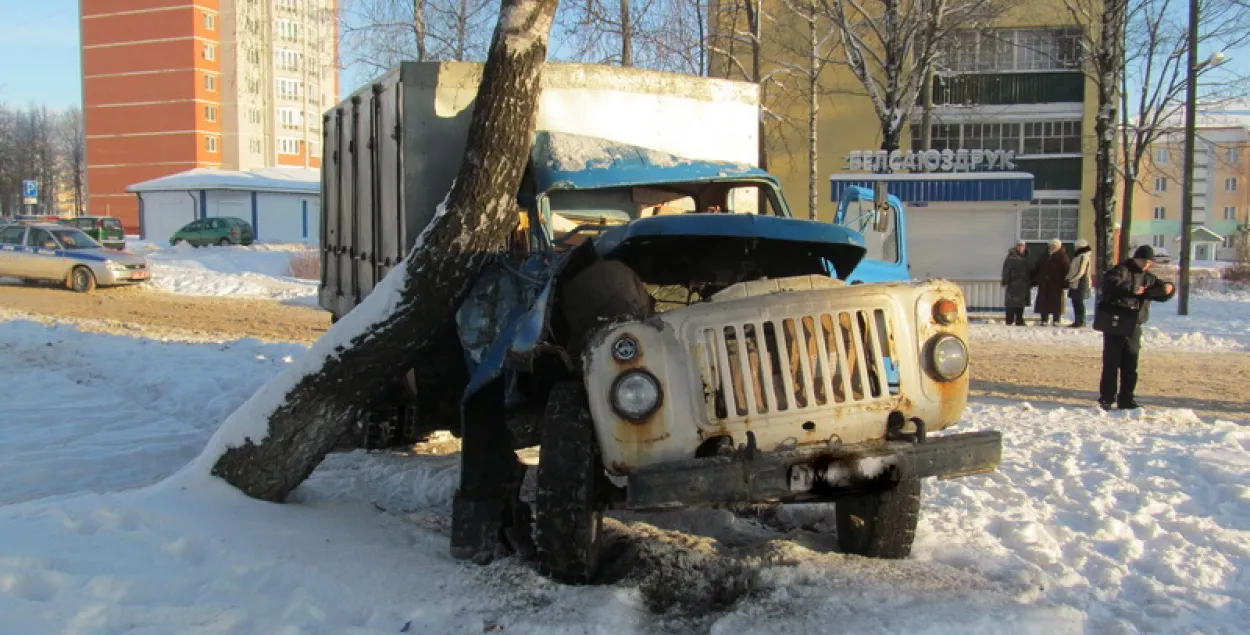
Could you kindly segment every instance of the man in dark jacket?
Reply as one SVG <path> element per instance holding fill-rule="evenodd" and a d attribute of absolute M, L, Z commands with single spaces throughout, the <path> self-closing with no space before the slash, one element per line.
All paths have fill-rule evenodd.
<path fill-rule="evenodd" d="M 1154 251 L 1149 245 L 1143 245 L 1134 252 L 1133 257 L 1104 272 L 1101 288 L 1101 298 L 1097 307 L 1098 313 L 1116 313 L 1136 321 L 1131 335 L 1119 335 L 1104 331 L 1103 363 L 1101 376 L 1099 406 L 1108 411 L 1113 405 L 1122 409 L 1135 409 L 1140 407 L 1134 400 L 1142 332 L 1141 325 L 1148 321 L 1150 302 L 1155 301 L 1169 301 L 1175 292 L 1174 285 L 1160 280 L 1148 270 L 1154 265 Z"/>

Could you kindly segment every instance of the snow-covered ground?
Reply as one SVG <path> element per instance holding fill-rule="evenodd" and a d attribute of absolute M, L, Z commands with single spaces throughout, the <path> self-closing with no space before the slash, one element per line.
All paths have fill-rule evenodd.
<path fill-rule="evenodd" d="M 152 270 L 151 286 L 165 292 L 203 296 L 223 296 L 279 300 L 302 304 L 316 305 L 318 281 L 295 278 L 292 268 L 296 258 L 315 258 L 318 252 L 315 247 L 299 243 L 260 243 L 249 246 L 208 247 L 194 248 L 184 243 L 171 247 L 136 240 L 128 242 L 127 249 L 148 259 Z"/>
<path fill-rule="evenodd" d="M 1151 411 L 1145 414 L 980 403 L 971 406 L 961 429 L 998 428 L 1005 436 L 1003 467 L 995 474 L 926 484 L 926 501 L 913 558 L 888 563 L 814 551 L 822 536 L 714 511 L 628 517 L 608 530 L 635 543 L 644 566 L 618 584 L 585 589 L 556 586 L 514 560 L 483 567 L 456 562 L 448 556 L 446 526 L 457 471 L 455 458 L 356 453 L 331 455 L 287 506 L 252 501 L 220 483 L 171 476 L 202 450 L 215 427 L 262 383 L 293 365 L 303 346 L 246 342 L 193 344 L 78 332 L 72 327 L 0 321 L 0 386 L 5 387 L 0 429 L 0 632 L 33 635 L 60 633 L 339 634 L 392 633 L 826 633 L 831 632 L 1022 633 L 1244 632 L 1250 615 L 1250 428 L 1199 419 L 1189 411 Z M 716 538 L 719 542 L 674 531 L 685 528 Z M 826 508 L 802 515 L 827 520 Z"/>
<path fill-rule="evenodd" d="M 1152 349 L 1208 352 L 1231 351 L 1250 351 L 1250 291 L 1230 291 L 1226 292 L 1195 292 L 1190 299 L 1190 316 L 1177 316 L 1176 299 L 1166 303 L 1152 303 L 1149 320 L 1144 328 L 1143 339 L 1147 348 Z M 1070 303 L 1063 318 L 1065 327 L 1041 326 L 1031 323 L 1024 327 L 1007 326 L 1001 323 L 973 324 L 971 335 L 974 341 L 1000 341 L 1007 340 L 1070 346 L 1101 346 L 1101 334 L 1088 327 L 1079 330 L 1066 328 L 1073 318 Z M 1093 320 L 1092 300 L 1087 311 L 1087 323 Z"/>

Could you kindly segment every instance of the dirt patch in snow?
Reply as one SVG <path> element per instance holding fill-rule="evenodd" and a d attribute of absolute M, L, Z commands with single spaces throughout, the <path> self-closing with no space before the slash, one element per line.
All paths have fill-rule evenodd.
<path fill-rule="evenodd" d="M 980 342 L 973 340 L 970 345 L 972 357 L 972 397 L 1004 398 L 1012 401 L 1049 402 L 1076 405 L 1093 406 L 1097 400 L 1101 361 L 1101 347 L 1059 347 L 1008 341 Z M 1245 402 L 1246 386 L 1250 384 L 1250 354 L 1241 352 L 1202 353 L 1153 350 L 1147 345 L 1140 355 L 1137 401 L 1147 407 L 1187 408 L 1203 416 L 1229 420 L 1250 421 L 1250 406 Z"/>
<path fill-rule="evenodd" d="M 187 341 L 220 341 L 249 338 L 271 341 L 313 342 L 330 327 L 329 313 L 311 307 L 286 305 L 268 300 L 184 296 L 160 292 L 143 287 L 119 287 L 98 289 L 90 294 L 79 294 L 58 288 L 4 285 L 0 289 L 0 320 L 8 313 L 13 317 L 69 322 L 84 330 L 120 334 L 140 335 L 157 339 L 179 339 Z"/>

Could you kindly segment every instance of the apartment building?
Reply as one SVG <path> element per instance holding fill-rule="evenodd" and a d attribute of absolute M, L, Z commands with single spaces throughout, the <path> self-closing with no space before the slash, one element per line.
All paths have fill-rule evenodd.
<path fill-rule="evenodd" d="M 1230 261 L 1236 259 L 1236 243 L 1239 231 L 1250 223 L 1250 124 L 1250 117 L 1242 123 L 1224 115 L 1205 113 L 1200 117 L 1195 148 L 1192 196 L 1191 259 L 1195 261 Z M 1162 136 L 1150 149 L 1144 158 L 1138 184 L 1133 196 L 1131 240 L 1134 245 L 1146 244 L 1165 249 L 1177 259 L 1180 254 L 1182 203 L 1182 181 L 1185 145 L 1182 130 L 1176 129 Z"/>
<path fill-rule="evenodd" d="M 88 213 L 117 215 L 131 232 L 138 229 L 138 202 L 124 190 L 129 185 L 198 167 L 243 170 L 275 166 L 319 167 L 320 112 L 337 100 L 335 0 L 81 0 L 80 9 L 84 111 L 89 192 Z"/>

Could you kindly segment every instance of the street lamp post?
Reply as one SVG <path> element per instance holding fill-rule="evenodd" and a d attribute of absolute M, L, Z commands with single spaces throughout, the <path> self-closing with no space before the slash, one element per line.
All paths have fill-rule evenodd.
<path fill-rule="evenodd" d="M 1199 17 L 1199 0 L 1189 0 L 1189 14 L 1185 127 L 1184 134 L 1184 160 L 1182 182 L 1182 208 L 1178 311 L 1178 315 L 1187 316 L 1189 312 L 1191 245 L 1191 233 L 1193 221 L 1193 187 L 1196 135 L 1197 81 L 1199 72 L 1205 67 L 1219 64 L 1226 60 L 1223 53 L 1216 53 L 1200 65 L 1197 58 Z"/>

